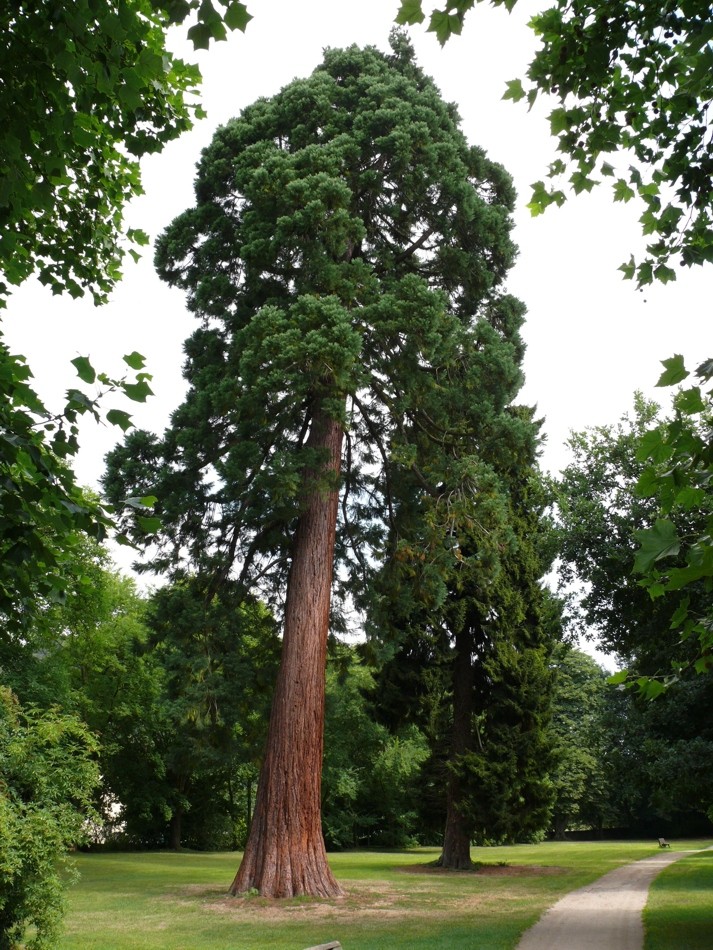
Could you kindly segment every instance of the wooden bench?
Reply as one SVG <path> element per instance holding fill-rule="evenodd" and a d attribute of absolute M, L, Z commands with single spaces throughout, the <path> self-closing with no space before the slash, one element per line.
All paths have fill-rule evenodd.
<path fill-rule="evenodd" d="M 663 837 L 659 837 L 658 839 L 659 847 L 662 848 L 669 848 L 672 846 Z"/>

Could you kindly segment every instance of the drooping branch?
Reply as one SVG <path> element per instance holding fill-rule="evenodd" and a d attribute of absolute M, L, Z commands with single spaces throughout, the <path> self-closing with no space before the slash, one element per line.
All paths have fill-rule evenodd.
<path fill-rule="evenodd" d="M 348 510 L 348 500 L 351 489 L 352 471 L 352 441 L 349 432 L 345 432 L 346 447 L 345 468 L 344 480 L 345 486 L 342 495 L 342 516 L 350 547 L 365 576 L 367 572 L 367 565 L 355 540 L 352 524 Z"/>
<path fill-rule="evenodd" d="M 389 524 L 392 529 L 395 527 L 395 520 L 393 508 L 393 495 L 391 486 L 390 471 L 390 465 L 383 442 L 363 404 L 356 394 L 352 394 L 352 400 L 359 410 L 365 425 L 382 459 L 385 488 L 385 498 L 388 510 Z"/>

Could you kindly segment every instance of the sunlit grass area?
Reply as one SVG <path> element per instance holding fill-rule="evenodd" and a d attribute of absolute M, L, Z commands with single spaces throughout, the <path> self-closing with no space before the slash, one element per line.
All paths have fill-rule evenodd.
<path fill-rule="evenodd" d="M 645 950 L 666 950 L 676 947 L 686 950 L 709 950 L 713 944 L 713 851 L 706 851 L 688 856 L 665 870 L 655 881 L 650 889 L 649 900 L 644 916 L 646 934 Z"/>
<path fill-rule="evenodd" d="M 521 934 L 559 897 L 617 867 L 658 852 L 656 842 L 577 842 L 481 849 L 473 849 L 473 860 L 483 863 L 478 873 L 437 871 L 427 866 L 439 853 L 437 849 L 381 852 L 349 852 L 331 855 L 330 862 L 347 895 L 337 900 L 297 899 L 277 902 L 257 897 L 230 898 L 226 893 L 241 856 L 229 853 L 147 853 L 78 855 L 81 882 L 71 888 L 65 934 L 60 945 L 63 950 L 295 950 L 338 939 L 346 950 L 473 950 L 508 950 L 515 947 Z M 705 848 L 711 841 L 673 842 L 675 849 Z M 680 924 L 677 942 L 650 944 L 651 950 L 682 948 Z"/>

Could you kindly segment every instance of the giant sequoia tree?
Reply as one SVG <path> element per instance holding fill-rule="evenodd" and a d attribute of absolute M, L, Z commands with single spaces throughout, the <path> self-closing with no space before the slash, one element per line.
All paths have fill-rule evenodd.
<path fill-rule="evenodd" d="M 349 567 L 336 578 L 358 595 L 387 544 L 394 555 L 421 567 L 426 592 L 438 597 L 444 570 L 470 555 L 458 541 L 464 531 L 485 536 L 494 490 L 484 450 L 502 437 L 504 408 L 519 385 L 521 304 L 502 293 L 501 284 L 515 253 L 508 231 L 513 192 L 509 177 L 462 137 L 456 113 L 415 65 L 408 42 L 397 34 L 389 56 L 372 49 L 331 50 L 311 78 L 294 82 L 270 100 L 259 100 L 218 132 L 199 163 L 195 206 L 178 217 L 159 240 L 156 263 L 163 279 L 184 289 L 201 325 L 186 345 L 189 393 L 162 439 L 136 432 L 110 461 L 109 483 L 115 496 L 147 494 L 150 486 L 161 500 L 165 540 L 153 566 L 177 570 L 189 563 L 220 585 L 227 576 L 275 601 L 284 617 L 283 652 L 251 833 L 233 893 L 255 888 L 268 895 L 335 894 L 340 890 L 328 869 L 319 822 L 325 666 L 335 554 Z M 398 519 L 399 507 L 410 503 L 404 486 L 415 479 L 422 487 L 419 518 Z"/>

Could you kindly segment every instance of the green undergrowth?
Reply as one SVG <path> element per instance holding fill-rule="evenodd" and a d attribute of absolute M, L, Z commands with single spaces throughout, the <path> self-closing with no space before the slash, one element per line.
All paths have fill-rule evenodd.
<path fill-rule="evenodd" d="M 254 896 L 231 898 L 226 894 L 241 856 L 229 853 L 134 853 L 77 855 L 80 882 L 69 891 L 70 906 L 60 950 L 296 950 L 338 939 L 346 950 L 467 950 L 512 950 L 522 934 L 555 900 L 616 867 L 656 854 L 659 847 L 650 842 L 577 842 L 481 849 L 473 849 L 473 860 L 481 865 L 476 872 L 449 872 L 427 866 L 440 852 L 433 848 L 382 852 L 348 852 L 330 855 L 330 863 L 347 896 L 333 900 L 300 899 L 276 901 Z M 674 847 L 691 850 L 709 845 L 708 841 L 674 842 Z M 680 949 L 681 942 L 651 944 L 651 950 Z"/>
<path fill-rule="evenodd" d="M 645 950 L 668 950 L 675 947 L 681 950 L 709 950 L 713 945 L 713 851 L 704 851 L 686 857 L 668 867 L 656 878 L 650 890 L 648 903 L 644 913 L 645 933 Z"/>

